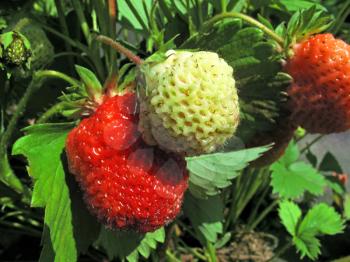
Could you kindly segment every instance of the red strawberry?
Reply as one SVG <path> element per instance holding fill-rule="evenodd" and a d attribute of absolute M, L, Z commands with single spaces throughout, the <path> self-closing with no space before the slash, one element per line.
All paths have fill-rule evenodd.
<path fill-rule="evenodd" d="M 178 215 L 187 186 L 188 175 L 186 169 L 184 160 L 164 152 L 157 148 L 145 144 L 137 130 L 138 118 L 136 111 L 136 98 L 134 94 L 129 93 L 122 96 L 106 97 L 102 105 L 98 107 L 95 113 L 81 122 L 68 136 L 66 144 L 66 150 L 70 171 L 74 174 L 84 193 L 86 202 L 92 213 L 109 226 L 120 229 L 131 229 L 141 232 L 153 231 L 170 222 Z"/>
<path fill-rule="evenodd" d="M 294 81 L 288 92 L 290 97 L 290 105 L 293 120 L 311 133 L 321 133 L 325 134 L 345 131 L 350 128 L 350 46 L 341 40 L 335 38 L 330 34 L 318 34 L 294 46 L 294 56 L 287 62 L 286 71 L 293 77 Z"/>

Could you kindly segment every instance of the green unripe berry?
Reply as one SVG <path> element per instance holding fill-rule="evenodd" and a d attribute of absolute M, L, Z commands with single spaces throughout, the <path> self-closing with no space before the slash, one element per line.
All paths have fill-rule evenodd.
<path fill-rule="evenodd" d="M 0 41 L 2 48 L 2 54 L 1 54 L 4 59 L 6 64 L 11 65 L 17 66 L 24 65 L 28 60 L 31 54 L 30 48 L 30 44 L 26 37 L 19 33 L 15 31 L 11 31 L 0 35 Z"/>
<path fill-rule="evenodd" d="M 164 149 L 186 155 L 195 155 L 212 152 L 233 136 L 239 122 L 239 109 L 237 92 L 233 75 L 233 69 L 215 53 L 211 52 L 168 51 L 166 60 L 158 63 L 146 63 L 142 66 L 146 87 L 140 91 L 141 99 L 140 128 L 145 141 L 150 144 L 157 144 Z"/>

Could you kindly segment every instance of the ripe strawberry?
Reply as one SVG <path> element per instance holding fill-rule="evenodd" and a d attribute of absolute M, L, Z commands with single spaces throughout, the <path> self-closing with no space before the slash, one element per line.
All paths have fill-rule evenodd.
<path fill-rule="evenodd" d="M 293 47 L 294 55 L 287 63 L 285 69 L 292 76 L 294 80 L 292 85 L 288 91 L 290 98 L 290 106 L 292 113 L 292 119 L 308 131 L 312 133 L 321 133 L 325 134 L 345 131 L 350 128 L 350 49 L 349 45 L 339 39 L 335 39 L 332 34 L 319 34 L 309 38 Z"/>
<path fill-rule="evenodd" d="M 145 144 L 137 130 L 138 116 L 136 109 L 136 96 L 130 92 L 121 96 L 104 97 L 103 102 L 91 116 L 81 121 L 79 125 L 69 133 L 66 144 L 66 150 L 70 171 L 74 174 L 84 193 L 86 203 L 91 211 L 106 224 L 114 228 L 123 229 L 131 229 L 141 232 L 153 231 L 170 222 L 178 215 L 187 186 L 188 176 L 183 159 L 166 153 L 157 148 Z"/>

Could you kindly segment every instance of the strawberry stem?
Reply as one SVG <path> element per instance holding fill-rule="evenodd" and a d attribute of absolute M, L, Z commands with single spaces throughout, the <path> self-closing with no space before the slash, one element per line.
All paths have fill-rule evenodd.
<path fill-rule="evenodd" d="M 24 93 L 22 97 L 17 105 L 17 109 L 11 118 L 5 130 L 2 134 L 0 140 L 0 167 L 1 181 L 12 188 L 18 193 L 23 193 L 27 192 L 26 186 L 22 184 L 22 183 L 17 177 L 13 171 L 9 163 L 7 153 L 7 149 L 9 142 L 13 135 L 20 117 L 22 116 L 32 95 L 41 85 L 37 78 L 34 76 L 31 82 Z"/>
<path fill-rule="evenodd" d="M 54 105 L 50 108 L 44 113 L 41 116 L 36 122 L 36 124 L 39 124 L 46 123 L 52 116 L 57 114 L 61 112 L 68 106 L 69 106 L 69 102 L 68 104 L 65 100 Z"/>
<path fill-rule="evenodd" d="M 210 27 L 216 23 L 217 22 L 226 18 L 239 18 L 248 23 L 254 26 L 255 26 L 261 30 L 266 34 L 276 41 L 282 47 L 284 43 L 284 39 L 282 38 L 272 30 L 267 27 L 263 24 L 256 20 L 251 17 L 241 13 L 235 12 L 225 12 L 220 14 L 219 14 L 210 19 L 204 24 L 204 28 L 206 28 Z"/>
<path fill-rule="evenodd" d="M 12 116 L 7 126 L 6 130 L 2 134 L 0 138 L 0 174 L 3 175 L 2 181 L 19 193 L 23 193 L 26 197 L 28 193 L 29 195 L 28 190 L 15 175 L 8 162 L 7 149 L 9 142 L 13 135 L 16 129 L 19 119 L 22 117 L 30 99 L 35 92 L 39 90 L 42 85 L 41 79 L 46 78 L 51 78 L 53 77 L 60 78 L 74 85 L 79 84 L 78 81 L 62 73 L 52 70 L 42 70 L 34 73 L 33 78 L 31 82 L 28 86 L 22 97 L 17 105 L 17 110 Z"/>
<path fill-rule="evenodd" d="M 35 73 L 35 77 L 40 78 L 58 78 L 63 80 L 67 82 L 73 86 L 79 86 L 80 84 L 81 83 L 77 80 L 63 73 L 53 70 L 41 70 L 43 71 L 38 71 Z"/>
<path fill-rule="evenodd" d="M 133 53 L 128 49 L 119 43 L 108 37 L 106 36 L 100 35 L 96 37 L 96 40 L 101 42 L 112 47 L 112 48 L 116 50 L 120 53 L 124 55 L 131 61 L 137 65 L 141 65 L 143 62 L 143 60 L 138 56 Z"/>

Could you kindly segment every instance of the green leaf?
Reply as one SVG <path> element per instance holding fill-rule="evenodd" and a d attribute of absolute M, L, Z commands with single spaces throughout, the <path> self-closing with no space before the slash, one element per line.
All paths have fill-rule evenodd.
<path fill-rule="evenodd" d="M 77 72 L 85 86 L 87 94 L 88 94 L 90 98 L 95 100 L 98 99 L 102 96 L 102 86 L 100 82 L 92 71 L 88 69 L 78 65 L 74 65 Z"/>
<path fill-rule="evenodd" d="M 215 243 L 215 248 L 218 249 L 223 248 L 230 240 L 232 236 L 232 233 L 230 232 L 228 232 L 224 234 L 224 236 Z"/>
<path fill-rule="evenodd" d="M 148 29 L 149 20 L 147 15 L 149 10 L 151 9 L 152 2 L 151 0 L 141 1 L 119 0 L 118 2 L 117 0 L 118 9 L 118 13 L 119 19 L 117 20 L 122 22 L 121 23 L 129 28 L 131 28 L 134 30 L 143 30 L 145 34 L 146 33 Z M 142 2 L 146 2 L 146 6 L 144 6 Z M 148 10 L 144 9 L 146 7 Z"/>
<path fill-rule="evenodd" d="M 181 46 L 182 49 L 195 49 L 215 51 L 231 41 L 234 36 L 237 32 L 237 31 L 241 29 L 242 25 L 242 21 L 239 19 L 234 19 L 230 20 L 225 20 L 221 22 L 214 25 L 209 32 L 207 32 L 204 34 L 197 33 L 190 38 L 185 41 Z"/>
<path fill-rule="evenodd" d="M 218 234 L 223 233 L 223 224 L 222 224 L 224 217 L 223 213 L 224 205 L 222 199 L 218 196 L 210 197 L 204 200 L 196 198 L 190 194 L 186 194 L 186 196 L 183 207 L 185 215 L 190 219 L 191 223 L 203 245 L 205 245 L 207 241 L 214 243 L 216 243 L 218 238 Z"/>
<path fill-rule="evenodd" d="M 340 174 L 343 173 L 342 169 L 339 163 L 335 157 L 334 156 L 334 155 L 329 152 L 327 152 L 321 162 L 319 168 L 320 171 L 329 172 L 335 172 Z"/>
<path fill-rule="evenodd" d="M 344 217 L 348 220 L 350 220 L 350 195 L 349 193 L 347 194 L 346 195 L 344 199 Z"/>
<path fill-rule="evenodd" d="M 165 239 L 164 227 L 152 232 L 143 235 L 133 232 L 112 231 L 102 227 L 98 240 L 96 241 L 96 245 L 101 246 L 107 253 L 109 260 L 120 258 L 121 260 L 126 258 L 129 261 L 134 262 L 138 261 L 139 253 L 142 257 L 147 258 L 150 256 L 152 250 L 156 249 L 157 243 L 163 243 Z"/>
<path fill-rule="evenodd" d="M 332 189 L 332 191 L 340 195 L 341 195 L 345 192 L 345 188 L 344 187 L 341 183 L 337 177 L 331 176 L 326 176 L 325 179 L 325 181 L 328 187 Z"/>
<path fill-rule="evenodd" d="M 231 180 L 239 175 L 239 171 L 246 167 L 248 163 L 256 159 L 269 149 L 268 145 L 263 147 L 259 147 L 247 149 L 226 153 L 218 153 L 186 158 L 187 163 L 187 167 L 190 172 L 190 188 L 191 192 L 198 196 L 203 196 L 207 195 L 210 196 L 218 194 L 221 189 L 231 185 Z"/>
<path fill-rule="evenodd" d="M 88 247 L 96 236 L 99 227 L 95 220 L 89 214 L 81 200 L 82 200 L 82 195 L 77 196 L 77 186 L 74 182 L 72 176 L 65 172 L 63 159 L 65 159 L 64 148 L 66 137 L 73 126 L 70 122 L 66 124 L 47 124 L 35 125 L 25 129 L 26 135 L 15 142 L 13 149 L 13 155 L 23 154 L 28 160 L 29 166 L 28 171 L 34 181 L 34 186 L 32 198 L 32 207 L 45 207 L 45 211 L 43 239 L 43 249 L 40 257 L 40 261 L 76 261 L 80 251 L 85 252 Z"/>
<path fill-rule="evenodd" d="M 296 230 L 302 214 L 301 213 L 301 209 L 294 203 L 290 201 L 282 201 L 279 205 L 279 216 L 281 220 L 283 225 L 285 226 L 287 230 L 292 236 L 296 236 Z"/>
<path fill-rule="evenodd" d="M 14 32 L 10 31 L 11 32 L 7 32 L 0 35 L 0 41 L 1 45 L 5 48 L 3 49 L 7 49 L 8 45 L 9 47 L 12 42 L 13 42 L 14 38 Z"/>
<path fill-rule="evenodd" d="M 33 178 L 35 183 L 33 191 L 32 201 L 31 205 L 34 207 L 42 207 L 46 205 L 47 201 L 51 196 L 52 187 L 44 186 L 49 182 L 54 182 L 46 179 L 40 179 L 42 175 L 47 175 L 43 173 L 45 172 L 49 173 L 49 178 L 52 180 L 56 177 L 50 174 L 52 174 L 63 172 L 63 167 L 61 161 L 61 155 L 63 152 L 66 136 L 73 126 L 71 123 L 63 124 L 43 124 L 31 126 L 25 129 L 26 135 L 18 140 L 14 143 L 12 154 L 17 155 L 22 154 L 28 158 L 29 166 L 29 173 Z M 42 152 L 47 152 L 47 154 L 43 154 Z M 46 151 L 40 151 L 44 149 Z"/>
<path fill-rule="evenodd" d="M 305 231 L 313 231 L 317 234 L 322 234 L 333 235 L 342 232 L 344 227 L 343 222 L 340 216 L 333 207 L 331 207 L 324 203 L 316 204 L 311 210 L 309 210 L 307 214 L 301 223 L 299 229 L 299 233 L 301 234 Z"/>
<path fill-rule="evenodd" d="M 331 207 L 323 203 L 315 205 L 311 210 L 309 210 L 305 217 L 300 224 L 297 230 L 296 236 L 293 237 L 293 240 L 297 248 L 301 253 L 301 257 L 307 256 L 314 261 L 320 253 L 320 242 L 316 237 L 322 234 L 332 235 L 343 232 L 344 225 L 342 220 L 339 214 Z"/>
<path fill-rule="evenodd" d="M 283 198 L 298 198 L 306 191 L 310 192 L 311 194 L 318 195 L 322 194 L 324 186 L 327 184 L 323 176 L 314 168 L 310 165 L 303 162 L 295 162 L 299 159 L 300 155 L 297 144 L 292 140 L 289 144 L 286 150 L 284 155 L 278 161 L 273 164 L 270 168 L 272 172 L 271 178 L 271 184 L 273 188 L 273 192 L 279 194 Z"/>
<path fill-rule="evenodd" d="M 310 8 L 314 6 L 316 6 L 317 9 L 326 11 L 326 8 L 320 4 L 319 4 L 314 1 L 298 0 L 289 1 L 291 0 L 278 0 L 279 3 L 282 4 L 285 9 L 289 12 L 293 12 L 297 11 L 301 9 L 305 9 Z"/>
<path fill-rule="evenodd" d="M 259 21 L 263 24 L 268 28 L 272 30 L 274 30 L 273 26 L 270 21 L 269 21 L 265 18 L 259 14 L 258 13 L 258 17 L 257 17 Z"/>
<path fill-rule="evenodd" d="M 234 66 L 234 61 L 240 58 L 250 56 L 254 54 L 254 49 L 250 48 L 263 39 L 263 32 L 256 28 L 252 27 L 248 27 L 240 30 L 234 35 L 231 41 L 222 47 L 218 49 L 219 54 L 231 65 L 232 65 L 235 70 L 237 66 Z M 248 49 L 247 45 L 250 45 Z"/>
<path fill-rule="evenodd" d="M 37 0 L 36 2 L 35 0 L 33 7 L 35 11 L 36 12 L 41 14 L 41 15 L 49 17 L 49 16 L 56 17 L 57 17 L 57 9 L 54 0 Z"/>
<path fill-rule="evenodd" d="M 279 162 L 281 162 L 284 166 L 288 166 L 293 163 L 297 161 L 299 159 L 300 155 L 298 147 L 294 140 L 292 140 L 289 144 L 282 158 L 280 158 Z"/>
<path fill-rule="evenodd" d="M 40 260 L 45 261 L 56 258 L 59 261 L 75 261 L 77 258 L 77 252 L 73 236 L 72 215 L 70 211 L 70 202 L 68 188 L 65 182 L 65 176 L 63 167 L 60 159 L 62 154 L 66 137 L 72 125 L 39 125 L 26 129 L 27 135 L 19 139 L 14 145 L 13 150 L 13 155 L 22 154 L 28 158 L 29 166 L 29 172 L 35 181 L 32 202 L 32 206 L 37 207 L 42 207 L 46 206 L 45 215 L 45 226 L 43 235 L 44 245 Z"/>
<path fill-rule="evenodd" d="M 246 0 L 230 0 L 228 5 L 227 8 L 228 12 L 230 10 L 236 12 L 241 12 L 247 3 Z"/>
<path fill-rule="evenodd" d="M 300 197 L 305 191 L 307 191 L 315 195 L 320 195 L 323 193 L 323 189 L 326 183 L 324 177 L 315 169 L 312 166 L 302 162 L 298 162 L 291 164 L 287 167 L 281 161 L 277 161 L 271 166 L 272 174 L 271 184 L 273 188 L 273 193 L 277 193 L 283 198 L 292 198 L 292 199 Z"/>
<path fill-rule="evenodd" d="M 298 250 L 301 254 L 301 258 L 303 258 L 306 256 L 313 260 L 315 260 L 321 252 L 320 247 L 321 245 L 319 241 L 314 235 L 312 232 L 302 232 L 304 233 L 297 237 L 293 237 L 293 241 L 296 246 Z"/>

